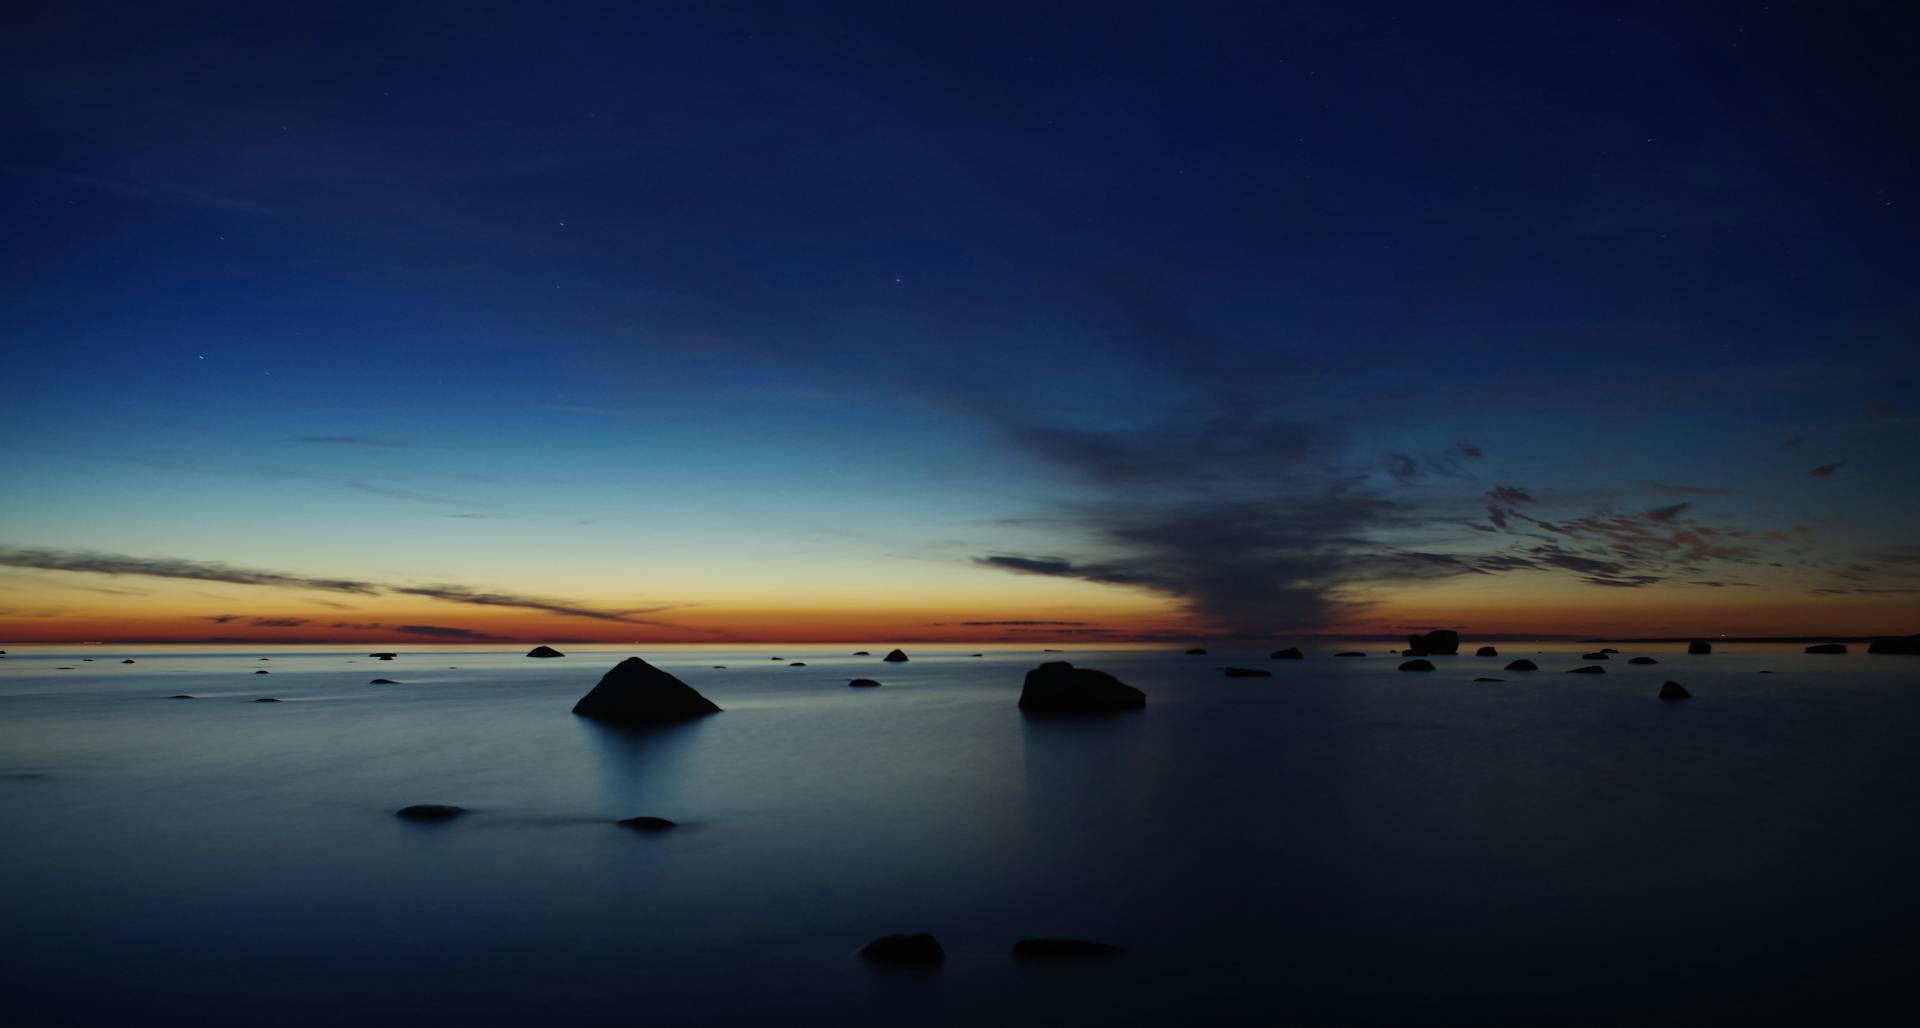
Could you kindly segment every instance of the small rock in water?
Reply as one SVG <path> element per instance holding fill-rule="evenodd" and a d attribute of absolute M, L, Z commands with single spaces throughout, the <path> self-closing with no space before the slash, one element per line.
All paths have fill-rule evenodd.
<path fill-rule="evenodd" d="M 267 675 L 271 673 L 267 670 L 263 669 L 258 669 L 252 674 L 259 675 Z"/>
<path fill-rule="evenodd" d="M 1208 651 L 1203 648 L 1190 648 L 1185 651 L 1185 655 L 1207 655 Z"/>
<path fill-rule="evenodd" d="M 1688 649 L 1688 653 L 1692 655 L 1707 655 L 1713 652 L 1711 644 L 1704 640 L 1694 640 L 1689 643 Z"/>
<path fill-rule="evenodd" d="M 1428 672 L 1437 670 L 1431 662 L 1424 659 L 1413 659 L 1400 664 L 1397 670 Z"/>
<path fill-rule="evenodd" d="M 900 649 L 897 648 L 890 651 L 886 656 L 882 658 L 883 662 L 907 662 L 910 658 Z"/>
<path fill-rule="evenodd" d="M 880 687 L 882 684 L 874 680 L 863 678 L 857 678 L 849 681 L 849 687 L 861 688 L 870 687 Z"/>
<path fill-rule="evenodd" d="M 261 657 L 257 660 L 264 661 L 270 661 L 271 658 Z"/>
<path fill-rule="evenodd" d="M 1522 658 L 1513 661 L 1506 665 L 1505 670 L 1512 671 L 1532 671 L 1538 669 L 1537 665 L 1529 659 Z"/>
<path fill-rule="evenodd" d="M 1012 948 L 1011 954 L 1015 959 L 1040 961 L 1096 959 L 1118 955 L 1125 952 L 1123 947 L 1097 941 L 1071 938 L 1030 938 L 1018 940 Z"/>
<path fill-rule="evenodd" d="M 790 667 L 806 667 L 807 665 L 803 662 L 794 662 L 788 665 Z"/>
<path fill-rule="evenodd" d="M 1598 674 L 1605 674 L 1605 669 L 1597 665 L 1590 665 L 1583 667 L 1569 669 L 1567 673 Z"/>
<path fill-rule="evenodd" d="M 872 654 L 868 651 L 855 651 L 850 655 L 857 656 L 869 656 Z"/>
<path fill-rule="evenodd" d="M 1809 646 L 1805 648 L 1805 654 L 1845 654 L 1849 651 L 1844 644 L 1830 643 Z"/>
<path fill-rule="evenodd" d="M 649 832 L 665 831 L 678 827 L 677 823 L 667 819 L 653 816 L 638 816 L 618 821 L 617 825 L 638 831 Z"/>
<path fill-rule="evenodd" d="M 1223 667 L 1222 670 L 1225 677 L 1232 678 L 1257 677 L 1272 677 L 1272 672 L 1265 670 L 1234 667 Z"/>
<path fill-rule="evenodd" d="M 1652 665 L 1660 663 L 1656 659 L 1648 656 L 1638 656 L 1628 660 L 1628 663 L 1634 665 Z"/>
<path fill-rule="evenodd" d="M 969 655 L 970 657 L 979 658 L 985 655 L 982 653 L 974 653 Z"/>
<path fill-rule="evenodd" d="M 1664 683 L 1658 695 L 1659 700 L 1682 700 L 1691 698 L 1691 694 L 1677 682 L 1668 681 Z"/>
<path fill-rule="evenodd" d="M 390 652 L 377 652 L 368 654 L 368 656 L 384 660 L 388 660 L 396 658 L 398 653 Z"/>
<path fill-rule="evenodd" d="M 727 666 L 721 665 L 712 666 L 712 669 L 726 669 Z"/>
<path fill-rule="evenodd" d="M 784 660 L 785 658 L 777 656 L 774 656 L 769 658 L 772 661 L 776 661 L 776 662 Z"/>
<path fill-rule="evenodd" d="M 395 812 L 395 816 L 407 820 L 425 822 L 438 822 L 451 820 L 471 812 L 466 808 L 457 806 L 440 804 L 421 804 L 407 806 Z"/>
<path fill-rule="evenodd" d="M 1296 646 L 1283 649 L 1277 650 L 1271 654 L 1270 659 L 1280 660 L 1282 659 L 1293 660 L 1304 659 L 1304 654 Z"/>
<path fill-rule="evenodd" d="M 1360 651 L 1344 651 L 1335 654 L 1336 657 L 1364 657 L 1366 654 Z"/>
<path fill-rule="evenodd" d="M 1610 660 L 1608 651 L 1596 651 L 1583 654 L 1580 659 L 1587 660 Z"/>
<path fill-rule="evenodd" d="M 873 963 L 909 966 L 926 966 L 942 963 L 946 954 L 935 937 L 929 933 L 911 933 L 884 936 L 873 940 L 859 950 L 859 957 Z"/>
<path fill-rule="evenodd" d="M 259 703 L 277 703 L 281 702 L 278 698 L 265 697 L 256 699 L 252 702 Z"/>
<path fill-rule="evenodd" d="M 184 699 L 188 700 L 195 699 L 194 696 L 187 694 L 175 694 L 167 698 L 174 699 Z"/>
<path fill-rule="evenodd" d="M 1479 683 L 1493 683 L 1504 682 L 1504 679 L 1489 677 L 1477 677 L 1472 681 Z"/>
<path fill-rule="evenodd" d="M 370 681 L 369 684 L 380 685 L 393 685 L 402 684 L 393 680 L 382 678 L 377 678 Z"/>
<path fill-rule="evenodd" d="M 540 645 L 535 647 L 526 654 L 527 657 L 534 658 L 554 658 L 565 657 L 564 653 L 545 645 Z"/>
<path fill-rule="evenodd" d="M 1476 656 L 1481 657 L 1495 657 L 1499 656 L 1497 649 L 1492 646 L 1482 646 L 1476 652 Z"/>
<path fill-rule="evenodd" d="M 133 664 L 137 662 L 131 659 L 125 659 L 120 663 L 125 664 Z M 1842 652 L 1844 652 L 1844 648 L 1842 648 Z"/>

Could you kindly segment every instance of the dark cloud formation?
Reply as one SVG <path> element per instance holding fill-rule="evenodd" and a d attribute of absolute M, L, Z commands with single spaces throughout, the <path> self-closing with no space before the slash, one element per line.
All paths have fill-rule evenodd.
<path fill-rule="evenodd" d="M 1834 476 L 1844 465 L 1840 463 L 1833 463 L 1816 467 L 1809 470 L 1808 474 L 1813 477 L 1826 478 Z"/>
<path fill-rule="evenodd" d="M 319 578 L 257 569 L 239 568 L 217 562 L 203 562 L 166 558 L 146 558 L 87 552 L 0 546 L 0 565 L 66 572 L 142 576 L 348 593 L 370 596 L 389 594 L 417 596 L 461 604 L 539 611 L 564 616 L 677 628 L 665 622 L 641 620 L 633 615 L 669 609 L 663 606 L 624 611 L 604 611 L 547 598 L 483 591 L 458 585 L 398 586 L 351 580 Z M 235 620 L 239 615 L 222 615 L 225 620 Z"/>

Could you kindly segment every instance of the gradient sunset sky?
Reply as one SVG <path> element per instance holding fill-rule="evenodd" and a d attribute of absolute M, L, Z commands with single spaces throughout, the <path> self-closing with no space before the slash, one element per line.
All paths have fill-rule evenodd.
<path fill-rule="evenodd" d="M 963 4 L 44 5 L 13 16 L 0 46 L 3 403 L 0 412 L 0 641 L 1080 641 L 1363 634 L 1452 625 L 1471 635 L 1903 634 L 1920 630 L 1920 207 L 1914 25 L 1896 4 L 1427 5 Z"/>

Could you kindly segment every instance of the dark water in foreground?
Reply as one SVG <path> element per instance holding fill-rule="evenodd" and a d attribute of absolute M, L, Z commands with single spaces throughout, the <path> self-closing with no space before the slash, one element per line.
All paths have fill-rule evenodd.
<path fill-rule="evenodd" d="M 1270 663 L 1263 652 L 1074 652 L 1149 693 L 1145 712 L 1066 724 L 1023 719 L 1014 708 L 1022 672 L 1050 655 L 921 649 L 901 667 L 822 648 L 644 651 L 727 710 L 668 732 L 618 733 L 571 716 L 568 709 L 628 648 L 570 649 L 566 659 L 418 648 L 384 664 L 342 650 L 13 650 L 0 669 L 0 1024 L 1317 1024 L 1898 1023 L 1920 937 L 1920 658 L 1803 656 L 1797 647 L 1745 646 L 1704 659 L 1647 646 L 1663 663 L 1591 676 L 1564 675 L 1576 654 L 1522 642 L 1496 660 L 1439 657 L 1435 674 L 1397 673 L 1393 657 Z M 876 973 L 850 954 L 874 935 L 936 932 L 950 957 L 932 974 Z M 1086 936 L 1127 945 L 1125 956 L 1079 966 L 1019 966 L 1005 955 L 1015 938 Z M 401 823 L 391 811 L 411 803 L 458 803 L 477 812 L 444 826 Z M 687 826 L 651 837 L 610 825 L 643 813 Z M 1220 664 L 1272 667 L 1274 679 L 1221 679 Z M 1669 677 L 1697 696 L 1677 705 L 1652 698 Z M 1532 676 L 1493 670 L 1523 654 L 1542 664 Z M 878 691 L 846 688 L 856 673 L 885 682 Z"/>

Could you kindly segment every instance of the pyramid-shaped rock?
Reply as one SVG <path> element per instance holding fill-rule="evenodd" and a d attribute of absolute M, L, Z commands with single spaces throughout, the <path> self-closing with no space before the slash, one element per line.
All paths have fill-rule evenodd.
<path fill-rule="evenodd" d="M 605 674 L 598 684 L 572 708 L 575 714 L 613 723 L 638 724 L 659 724 L 691 719 L 722 711 L 719 707 L 680 680 L 635 656 L 623 661 Z"/>

